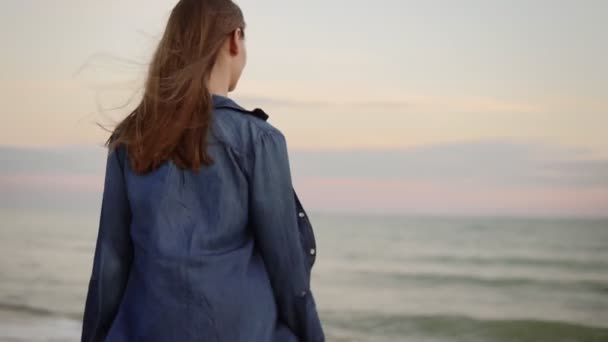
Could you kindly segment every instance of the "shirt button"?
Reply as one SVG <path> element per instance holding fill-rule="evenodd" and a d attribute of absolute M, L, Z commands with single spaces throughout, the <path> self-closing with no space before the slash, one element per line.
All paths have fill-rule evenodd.
<path fill-rule="evenodd" d="M 310 253 L 311 255 L 315 255 L 316 253 L 316 251 L 313 247 L 311 250 L 310 248 Z"/>
<path fill-rule="evenodd" d="M 305 217 L 305 213 L 303 212 L 299 212 L 299 214 L 298 214 L 300 218 L 304 218 Z"/>

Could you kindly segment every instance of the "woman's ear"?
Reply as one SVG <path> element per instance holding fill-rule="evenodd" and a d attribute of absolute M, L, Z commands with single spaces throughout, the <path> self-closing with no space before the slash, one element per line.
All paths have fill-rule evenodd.
<path fill-rule="evenodd" d="M 239 29 L 234 30 L 230 37 L 230 52 L 231 56 L 235 56 L 239 54 L 240 52 L 241 47 L 240 43 L 242 35 L 242 31 L 239 27 Z"/>

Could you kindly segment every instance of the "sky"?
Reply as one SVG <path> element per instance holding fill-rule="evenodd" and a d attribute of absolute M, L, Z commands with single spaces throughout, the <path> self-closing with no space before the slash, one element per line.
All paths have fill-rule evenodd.
<path fill-rule="evenodd" d="M 608 212 L 608 26 L 608 2 L 601 0 L 561 1 L 485 0 L 372 1 L 311 0 L 304 2 L 239 0 L 247 21 L 248 66 L 233 97 L 246 107 L 263 107 L 288 138 L 294 181 L 307 207 L 321 211 L 482 215 L 603 216 Z M 52 199 L 59 188 L 97 199 L 103 177 L 103 151 L 100 147 L 107 134 L 95 124 L 113 125 L 135 104 L 149 59 L 175 1 L 3 0 L 0 6 L 0 38 L 4 45 L 0 60 L 0 162 L 0 204 L 10 202 L 9 197 L 37 193 Z"/>

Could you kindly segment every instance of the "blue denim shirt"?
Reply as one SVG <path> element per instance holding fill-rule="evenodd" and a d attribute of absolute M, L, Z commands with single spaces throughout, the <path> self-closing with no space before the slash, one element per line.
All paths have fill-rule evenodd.
<path fill-rule="evenodd" d="M 170 161 L 151 173 L 139 176 L 131 170 L 124 147 L 111 151 L 108 156 L 99 231 L 83 320 L 82 341 L 149 341 L 260 342 L 325 341 L 310 285 L 310 273 L 316 257 L 315 239 L 310 222 L 292 186 L 285 135 L 265 121 L 269 117 L 261 110 L 247 111 L 228 98 L 214 95 L 213 123 L 209 139 L 208 150 L 215 163 L 197 173 L 177 167 Z"/>

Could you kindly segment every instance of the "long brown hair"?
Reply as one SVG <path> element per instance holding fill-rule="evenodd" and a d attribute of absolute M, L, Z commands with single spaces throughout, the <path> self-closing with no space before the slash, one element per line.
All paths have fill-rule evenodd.
<path fill-rule="evenodd" d="M 209 78 L 223 43 L 237 29 L 244 29 L 244 19 L 240 8 L 230 0 L 180 0 L 171 13 L 165 31 L 151 62 L 141 102 L 115 129 L 107 144 L 112 150 L 120 145 L 126 145 L 132 169 L 137 173 L 143 174 L 154 170 L 164 162 L 170 160 L 183 169 L 199 170 L 204 165 L 211 165 L 213 161 L 207 152 L 207 139 L 212 117 L 212 97 L 208 89 Z"/>

